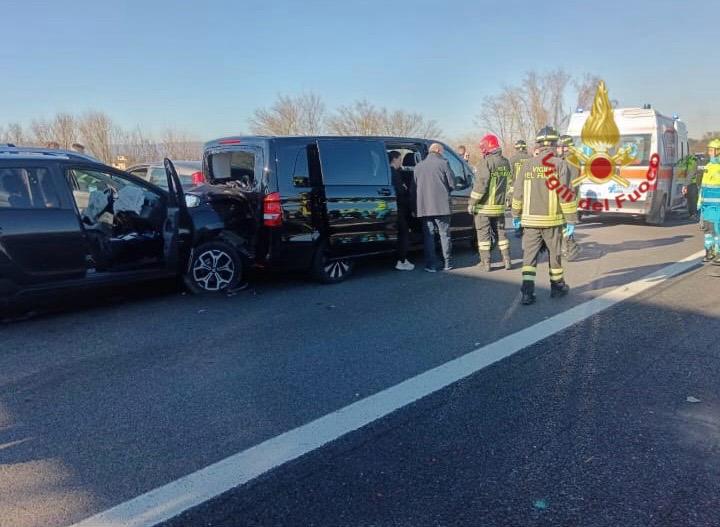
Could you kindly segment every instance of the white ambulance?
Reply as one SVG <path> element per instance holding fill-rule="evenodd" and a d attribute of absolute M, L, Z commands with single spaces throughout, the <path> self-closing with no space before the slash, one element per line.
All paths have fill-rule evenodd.
<path fill-rule="evenodd" d="M 580 185 L 579 194 L 580 213 L 605 214 L 624 214 L 640 216 L 649 224 L 663 224 L 670 210 L 686 207 L 682 189 L 686 182 L 685 173 L 676 166 L 678 160 L 688 155 L 688 140 L 686 124 L 675 117 L 666 117 L 647 105 L 643 108 L 628 108 L 614 109 L 614 119 L 620 132 L 620 148 L 631 147 L 635 154 L 635 160 L 619 169 L 619 176 L 629 183 L 628 187 L 615 180 L 599 184 L 587 180 Z M 582 148 L 581 131 L 591 112 L 578 110 L 571 117 L 566 134 L 573 137 L 576 148 Z M 645 183 L 653 154 L 658 154 L 657 179 L 648 187 Z"/>

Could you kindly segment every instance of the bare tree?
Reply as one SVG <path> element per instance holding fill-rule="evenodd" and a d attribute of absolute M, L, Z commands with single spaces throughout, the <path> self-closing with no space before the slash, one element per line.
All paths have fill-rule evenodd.
<path fill-rule="evenodd" d="M 31 124 L 32 137 L 31 142 L 37 146 L 46 146 L 49 142 L 54 140 L 50 124 L 44 120 L 33 120 Z"/>
<path fill-rule="evenodd" d="M 106 163 L 111 164 L 114 160 L 115 156 L 112 145 L 116 144 L 119 136 L 118 129 L 107 115 L 101 112 L 92 111 L 87 113 L 77 120 L 78 129 L 81 140 L 88 151 L 97 158 Z"/>
<path fill-rule="evenodd" d="M 157 145 L 154 141 L 144 134 L 140 128 L 137 127 L 133 130 L 121 133 L 116 149 L 116 154 L 120 154 L 125 156 L 127 160 L 128 166 L 140 163 L 153 162 L 157 161 L 160 157 L 160 153 Z"/>
<path fill-rule="evenodd" d="M 176 160 L 197 160 L 201 158 L 202 154 L 202 143 L 195 140 L 185 133 L 174 129 L 167 129 L 163 134 L 159 145 L 158 145 L 160 157 L 166 157 Z"/>
<path fill-rule="evenodd" d="M 601 80 L 598 76 L 589 74 L 586 73 L 583 78 L 573 82 L 577 95 L 576 108 L 589 109 L 591 107 L 597 87 Z"/>
<path fill-rule="evenodd" d="M 8 124 L 4 129 L 0 128 L 0 142 L 13 144 L 17 146 L 25 146 L 28 142 L 28 138 L 26 138 L 24 129 L 21 124 L 16 122 Z"/>
<path fill-rule="evenodd" d="M 312 135 L 321 133 L 325 116 L 325 108 L 319 96 L 312 94 L 304 94 L 296 97 L 279 96 L 275 103 L 268 109 L 263 108 L 255 110 L 250 122 L 252 133 L 264 135 Z"/>
<path fill-rule="evenodd" d="M 476 123 L 481 127 L 498 135 L 506 149 L 513 141 L 519 139 L 532 140 L 536 131 L 546 125 L 552 125 L 560 131 L 564 130 L 567 126 L 572 110 L 567 103 L 569 86 L 576 88 L 579 105 L 583 104 L 588 98 L 592 99 L 598 80 L 595 76 L 587 75 L 580 81 L 572 82 L 571 76 L 562 70 L 556 70 L 541 74 L 528 71 L 519 86 L 504 87 L 498 95 L 489 96 L 484 99 Z"/>
<path fill-rule="evenodd" d="M 392 136 L 432 138 L 438 138 L 442 133 L 435 120 L 426 120 L 420 113 L 409 113 L 402 110 L 396 110 L 390 113 L 384 108 L 379 111 L 379 117 L 382 129 L 381 133 Z"/>
<path fill-rule="evenodd" d="M 435 120 L 426 120 L 420 113 L 411 113 L 401 110 L 390 111 L 385 108 L 377 108 L 366 100 L 360 100 L 349 106 L 341 106 L 327 121 L 327 126 L 331 134 L 342 135 L 382 135 L 433 138 L 439 137 L 442 133 Z"/>
<path fill-rule="evenodd" d="M 63 149 L 70 149 L 73 143 L 78 142 L 78 128 L 76 119 L 71 114 L 63 113 L 58 113 L 50 123 L 50 130 L 52 135 L 52 139 L 58 142 Z"/>

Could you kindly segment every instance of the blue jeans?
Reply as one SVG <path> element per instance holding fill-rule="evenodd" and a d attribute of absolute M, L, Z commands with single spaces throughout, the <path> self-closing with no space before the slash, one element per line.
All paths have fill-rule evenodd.
<path fill-rule="evenodd" d="M 437 228 L 440 238 L 443 256 L 446 265 L 450 265 L 452 247 L 449 230 L 450 224 L 450 215 L 446 216 L 430 216 L 421 218 L 423 230 L 424 245 L 425 265 L 428 268 L 437 268 L 437 258 L 435 248 L 435 229 Z"/>

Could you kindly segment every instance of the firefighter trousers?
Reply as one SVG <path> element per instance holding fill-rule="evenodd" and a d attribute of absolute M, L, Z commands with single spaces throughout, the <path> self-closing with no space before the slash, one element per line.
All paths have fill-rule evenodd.
<path fill-rule="evenodd" d="M 497 238 L 497 246 L 500 251 L 509 250 L 509 241 L 505 232 L 505 216 L 486 216 L 478 213 L 474 218 L 475 226 L 477 233 L 478 249 L 481 253 L 491 251 L 493 232 Z"/>
<path fill-rule="evenodd" d="M 564 282 L 564 275 L 561 252 L 562 248 L 563 226 L 542 228 L 525 227 L 523 233 L 523 265 L 522 269 L 523 283 L 523 290 L 534 290 L 538 258 L 543 246 L 547 247 L 549 263 L 549 272 L 551 285 Z"/>

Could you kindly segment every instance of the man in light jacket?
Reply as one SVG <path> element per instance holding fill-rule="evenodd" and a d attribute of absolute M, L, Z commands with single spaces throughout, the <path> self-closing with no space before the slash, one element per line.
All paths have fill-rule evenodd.
<path fill-rule="evenodd" d="M 451 243 L 449 230 L 451 217 L 450 194 L 454 188 L 455 182 L 455 176 L 447 160 L 443 157 L 444 147 L 438 143 L 432 143 L 429 148 L 429 155 L 415 167 L 413 187 L 416 206 L 416 214 L 422 224 L 424 237 L 425 271 L 430 272 L 437 272 L 437 261 L 434 232 L 437 227 L 440 238 L 444 261 L 444 270 L 452 270 L 451 257 Z"/>

